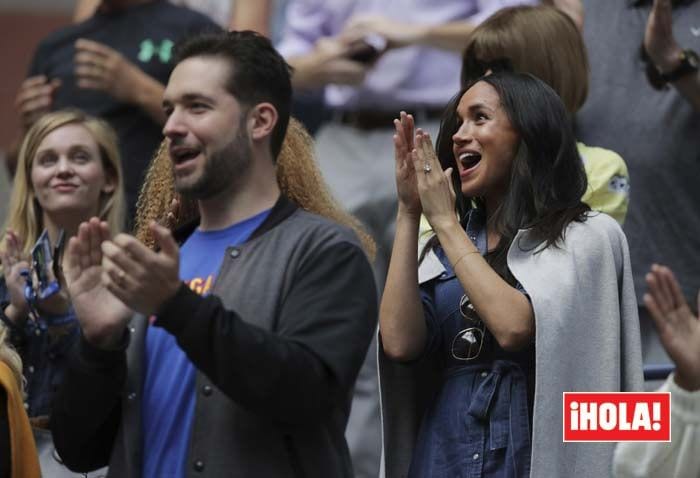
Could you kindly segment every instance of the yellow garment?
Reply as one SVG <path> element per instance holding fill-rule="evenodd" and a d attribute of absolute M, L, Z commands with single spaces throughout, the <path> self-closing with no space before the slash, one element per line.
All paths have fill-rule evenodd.
<path fill-rule="evenodd" d="M 4 362 L 0 361 L 0 383 L 7 393 L 7 409 L 10 434 L 12 471 L 12 478 L 37 478 L 41 476 L 37 452 L 30 424 L 24 408 L 21 394 L 14 375 L 11 370 Z"/>
<path fill-rule="evenodd" d="M 603 212 L 613 217 L 618 223 L 623 224 L 626 216 L 629 200 L 629 176 L 627 167 L 622 157 L 613 151 L 597 147 L 590 147 L 578 141 L 577 145 L 579 153 L 583 161 L 588 180 L 588 188 L 581 200 L 593 210 Z"/>
<path fill-rule="evenodd" d="M 583 161 L 588 181 L 588 188 L 581 200 L 593 210 L 603 212 L 614 218 L 619 224 L 623 224 L 626 216 L 629 202 L 629 176 L 626 164 L 622 157 L 613 151 L 598 147 L 588 146 L 581 142 L 577 142 L 578 151 Z M 432 228 L 423 214 L 420 221 L 419 236 L 423 245 L 433 233 Z"/>

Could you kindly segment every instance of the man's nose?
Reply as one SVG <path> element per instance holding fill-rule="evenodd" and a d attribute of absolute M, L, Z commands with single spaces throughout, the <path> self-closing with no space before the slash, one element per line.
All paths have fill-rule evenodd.
<path fill-rule="evenodd" d="M 186 129 L 183 120 L 182 115 L 176 110 L 169 115 L 163 128 L 163 135 L 168 138 L 178 137 L 186 135 Z"/>

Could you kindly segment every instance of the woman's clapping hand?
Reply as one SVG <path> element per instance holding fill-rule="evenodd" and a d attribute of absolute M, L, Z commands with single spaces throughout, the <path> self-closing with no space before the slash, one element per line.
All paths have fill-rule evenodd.
<path fill-rule="evenodd" d="M 442 228 L 450 226 L 457 222 L 457 216 L 455 212 L 455 204 L 456 196 L 451 177 L 454 168 L 450 167 L 443 171 L 438 159 L 429 134 L 417 129 L 414 141 L 415 146 L 411 153 L 411 159 L 416 176 L 418 193 L 423 212 L 433 229 L 437 232 Z"/>
<path fill-rule="evenodd" d="M 2 260 L 4 280 L 8 291 L 10 303 L 4 312 L 10 320 L 19 321 L 27 317 L 29 310 L 29 306 L 25 298 L 24 291 L 26 284 L 26 277 L 21 273 L 30 271 L 30 264 L 28 259 L 21 249 L 22 240 L 17 234 L 8 229 L 5 236 L 5 245 L 4 249 L 0 254 L 0 260 Z"/>

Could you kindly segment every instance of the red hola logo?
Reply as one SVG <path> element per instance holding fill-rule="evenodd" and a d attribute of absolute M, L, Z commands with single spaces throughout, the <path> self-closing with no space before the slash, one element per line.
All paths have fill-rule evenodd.
<path fill-rule="evenodd" d="M 670 393 L 629 393 L 625 392 L 613 393 L 581 393 L 563 392 L 563 442 L 607 442 L 630 441 L 646 441 L 669 442 L 671 434 L 670 423 Z"/>

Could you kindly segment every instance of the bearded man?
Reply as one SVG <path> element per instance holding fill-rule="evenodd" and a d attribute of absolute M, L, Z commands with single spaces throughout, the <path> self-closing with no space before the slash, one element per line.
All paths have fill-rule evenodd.
<path fill-rule="evenodd" d="M 128 234 L 111 237 L 97 217 L 82 225 L 67 250 L 69 264 L 65 273 L 83 335 L 54 406 L 52 428 L 57 451 L 70 468 L 84 472 L 108 464 L 110 477 L 233 477 L 268 476 L 352 477 L 352 466 L 344 436 L 353 385 L 376 327 L 377 303 L 371 267 L 353 231 L 301 209 L 280 193 L 274 165 L 287 129 L 292 94 L 289 67 L 266 38 L 252 32 L 231 32 L 193 37 L 178 48 L 177 61 L 163 96 L 164 128 L 178 194 L 196 200 L 201 220 L 174 233 L 155 223 L 150 226 L 160 250 L 155 252 Z"/>

